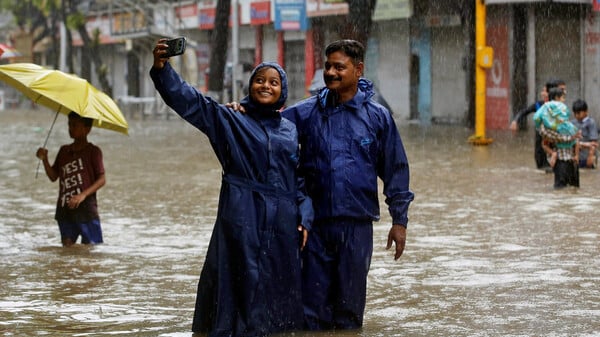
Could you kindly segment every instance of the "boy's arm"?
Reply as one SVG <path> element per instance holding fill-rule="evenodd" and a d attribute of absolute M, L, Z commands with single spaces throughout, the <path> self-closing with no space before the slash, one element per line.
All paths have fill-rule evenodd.
<path fill-rule="evenodd" d="M 48 150 L 44 148 L 39 148 L 36 153 L 37 158 L 41 160 L 42 160 L 44 167 L 45 172 L 49 179 L 53 182 L 57 180 L 58 178 L 58 174 L 50 164 L 48 160 Z"/>
<path fill-rule="evenodd" d="M 94 193 L 98 190 L 105 185 L 105 174 L 101 174 L 95 182 L 90 186 L 79 194 L 73 196 L 69 198 L 68 204 L 69 208 L 76 208 L 86 199 L 88 195 L 90 195 Z"/>

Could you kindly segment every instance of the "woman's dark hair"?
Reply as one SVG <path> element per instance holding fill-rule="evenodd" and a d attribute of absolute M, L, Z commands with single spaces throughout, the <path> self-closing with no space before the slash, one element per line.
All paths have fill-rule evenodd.
<path fill-rule="evenodd" d="M 340 51 L 344 53 L 352 59 L 355 65 L 359 63 L 364 61 L 364 56 L 365 50 L 363 44 L 355 40 L 345 39 L 333 42 L 327 46 L 325 51 L 325 55 L 328 56 L 333 53 Z"/>
<path fill-rule="evenodd" d="M 588 107 L 587 102 L 581 99 L 577 99 L 577 100 L 573 102 L 572 109 L 574 113 L 576 113 L 584 111 L 588 111 Z"/>

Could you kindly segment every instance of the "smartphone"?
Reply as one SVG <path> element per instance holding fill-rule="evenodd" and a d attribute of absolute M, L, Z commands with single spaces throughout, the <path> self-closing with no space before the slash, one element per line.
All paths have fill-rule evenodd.
<path fill-rule="evenodd" d="M 186 48 L 186 38 L 184 37 L 177 37 L 179 38 L 170 39 L 165 42 L 168 46 L 167 51 L 164 57 L 170 57 L 180 55 L 184 53 Z"/>

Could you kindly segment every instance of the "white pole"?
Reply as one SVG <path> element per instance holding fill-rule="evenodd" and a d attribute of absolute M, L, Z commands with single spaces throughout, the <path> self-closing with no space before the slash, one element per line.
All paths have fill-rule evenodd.
<path fill-rule="evenodd" d="M 67 71 L 66 66 L 66 59 L 67 41 L 67 37 L 66 28 L 63 21 L 62 23 L 61 21 L 60 28 L 60 45 L 59 66 L 59 70 L 65 72 Z"/>
<path fill-rule="evenodd" d="M 527 11 L 527 19 L 528 23 L 526 40 L 527 46 L 527 83 L 528 87 L 527 98 L 528 102 L 535 102 L 537 101 L 539 89 L 536 83 L 536 59 L 535 36 L 535 24 L 536 26 L 535 12 L 533 7 L 529 7 Z"/>

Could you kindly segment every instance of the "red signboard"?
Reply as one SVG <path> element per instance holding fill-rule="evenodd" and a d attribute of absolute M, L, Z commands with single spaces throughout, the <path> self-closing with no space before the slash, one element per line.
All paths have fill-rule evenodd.
<path fill-rule="evenodd" d="M 250 5 L 250 15 L 251 25 L 255 25 L 270 24 L 271 22 L 271 12 L 270 14 L 271 5 L 270 1 L 265 1 L 261 2 L 252 2 Z"/>
<path fill-rule="evenodd" d="M 216 7 L 210 7 L 206 8 L 200 8 L 199 13 L 199 28 L 203 30 L 207 30 L 214 29 L 214 25 L 216 14 Z M 232 16 L 230 8 L 229 23 L 229 27 L 232 27 Z M 239 5 L 238 8 L 238 23 L 240 20 L 239 13 Z"/>
<path fill-rule="evenodd" d="M 486 71 L 486 127 L 490 129 L 505 129 L 509 126 L 510 119 L 509 110 L 510 112 L 509 53 L 509 38 L 508 23 L 506 17 L 488 17 L 487 34 L 487 45 L 493 48 L 493 66 Z"/>
<path fill-rule="evenodd" d="M 208 8 L 200 9 L 199 13 L 200 17 L 199 22 L 199 28 L 202 29 L 213 29 L 214 27 L 215 18 L 216 14 L 216 8 L 214 7 L 212 8 Z"/>

